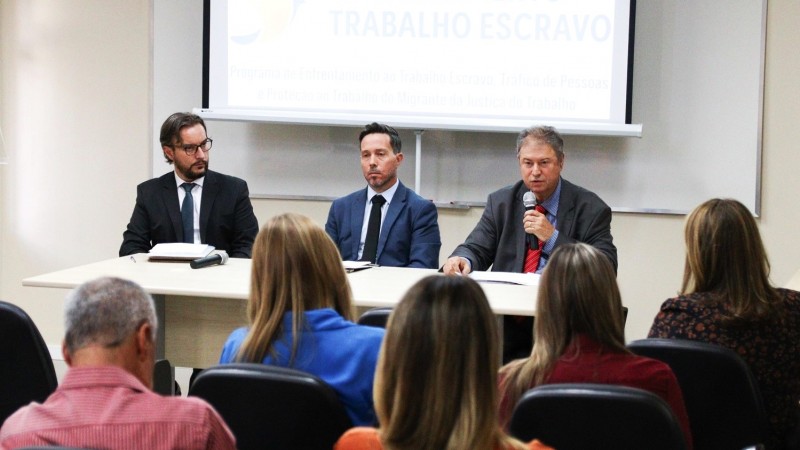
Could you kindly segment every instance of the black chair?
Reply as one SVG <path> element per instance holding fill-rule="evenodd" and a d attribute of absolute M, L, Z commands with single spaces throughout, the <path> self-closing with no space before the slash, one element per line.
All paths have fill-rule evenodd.
<path fill-rule="evenodd" d="M 358 324 L 363 325 L 385 328 L 392 312 L 392 308 L 386 307 L 375 307 L 377 308 L 372 308 L 364 312 L 359 318 L 357 322 Z"/>
<path fill-rule="evenodd" d="M 237 363 L 215 366 L 202 371 L 189 390 L 189 395 L 201 397 L 213 405 L 229 426 L 236 437 L 238 448 L 242 450 L 255 449 L 323 449 L 330 450 L 338 439 L 352 424 L 343 406 L 334 390 L 322 380 L 305 372 L 261 364 Z"/>
<path fill-rule="evenodd" d="M 767 419 L 758 384 L 744 360 L 730 349 L 704 342 L 670 339 L 644 339 L 631 342 L 627 347 L 636 354 L 666 362 L 675 374 L 681 388 L 690 422 L 695 450 L 720 449 L 739 449 L 764 443 L 767 435 Z"/>
<path fill-rule="evenodd" d="M 42 402 L 57 388 L 57 379 L 51 356 L 41 335 L 32 320 L 21 308 L 9 303 L 0 301 L 0 362 L 0 420 L 0 425 L 16 410 L 33 401 Z"/>
<path fill-rule="evenodd" d="M 155 360 L 154 368 L 153 383 L 153 391 L 165 396 L 180 395 L 179 388 L 175 389 L 177 385 L 175 381 L 174 368 L 170 363 L 169 360 L 163 359 Z"/>
<path fill-rule="evenodd" d="M 527 391 L 515 407 L 509 425 L 510 435 L 527 442 L 535 438 L 558 450 L 615 448 L 616 449 L 681 450 L 686 448 L 683 432 L 669 405 L 657 395 L 644 390 L 625 386 L 598 384 L 575 383 L 543 385 Z"/>

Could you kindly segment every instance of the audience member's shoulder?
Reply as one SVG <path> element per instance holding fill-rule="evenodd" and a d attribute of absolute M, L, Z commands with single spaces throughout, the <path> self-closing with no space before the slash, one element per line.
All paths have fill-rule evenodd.
<path fill-rule="evenodd" d="M 205 424 L 217 414 L 211 405 L 201 398 L 197 397 L 163 396 L 149 391 L 145 394 L 147 398 L 142 397 L 141 400 L 147 402 L 149 413 L 148 419 L 156 421 L 165 420 L 170 420 L 199 425 Z"/>
<path fill-rule="evenodd" d="M 529 450 L 554 450 L 553 448 L 544 444 L 538 440 L 534 440 L 525 444 Z"/>
<path fill-rule="evenodd" d="M 777 289 L 786 304 L 796 309 L 800 308 L 800 291 L 797 291 L 785 288 L 779 288 Z"/>
<path fill-rule="evenodd" d="M 0 428 L 0 450 L 6 449 L 2 445 L 2 440 L 12 435 L 26 431 L 26 424 L 31 423 L 33 419 L 42 414 L 44 408 L 42 404 L 34 401 L 25 406 L 22 406 L 5 419 Z"/>
<path fill-rule="evenodd" d="M 241 327 L 232 331 L 229 336 L 227 340 L 229 341 L 234 340 L 242 340 L 247 335 L 248 329 L 247 327 Z"/>
<path fill-rule="evenodd" d="M 242 327 L 233 331 L 228 337 L 223 345 L 219 363 L 228 363 L 233 362 L 238 351 L 247 334 L 247 328 Z"/>
<path fill-rule="evenodd" d="M 677 380 L 671 368 L 664 362 L 644 356 L 632 355 L 628 366 L 629 372 L 639 378 L 648 380 L 651 385 L 658 385 L 663 389 L 671 387 L 677 384 Z"/>
<path fill-rule="evenodd" d="M 385 334 L 385 329 L 381 327 L 370 326 L 366 325 L 354 324 L 358 334 L 362 336 L 366 339 L 373 340 L 382 340 Z"/>
<path fill-rule="evenodd" d="M 703 296 L 700 294 L 693 294 L 691 295 L 682 295 L 665 300 L 662 304 L 660 310 L 663 312 L 698 312 L 706 309 L 701 301 Z"/>
<path fill-rule="evenodd" d="M 350 429 L 342 435 L 334 446 L 334 450 L 380 450 L 382 447 L 377 429 L 368 427 L 356 427 Z"/>
<path fill-rule="evenodd" d="M 666 375 L 672 375 L 672 372 L 669 366 L 665 362 L 652 358 L 636 355 L 631 355 L 632 360 L 642 371 L 659 376 Z"/>

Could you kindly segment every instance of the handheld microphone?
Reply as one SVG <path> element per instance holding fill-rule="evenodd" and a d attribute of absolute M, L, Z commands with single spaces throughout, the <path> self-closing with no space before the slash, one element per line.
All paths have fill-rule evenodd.
<path fill-rule="evenodd" d="M 227 253 L 224 250 L 219 252 L 202 258 L 195 259 L 190 262 L 190 267 L 193 269 L 198 269 L 214 265 L 222 265 L 226 264 L 229 258 Z"/>
<path fill-rule="evenodd" d="M 537 202 L 535 196 L 532 192 L 529 191 L 524 193 L 523 198 L 523 203 L 526 211 L 532 210 L 536 208 Z M 528 243 L 531 250 L 537 250 L 539 245 L 538 240 L 535 234 L 527 234 Z"/>

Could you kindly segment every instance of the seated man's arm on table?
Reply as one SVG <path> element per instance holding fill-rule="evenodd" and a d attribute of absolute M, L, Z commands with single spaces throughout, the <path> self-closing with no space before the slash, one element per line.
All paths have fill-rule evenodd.
<path fill-rule="evenodd" d="M 494 213 L 494 208 L 490 198 L 479 221 L 465 241 L 455 249 L 443 267 L 443 273 L 448 274 L 460 273 L 467 274 L 474 270 L 483 271 L 492 266 L 497 250 L 498 232 L 497 219 Z"/>

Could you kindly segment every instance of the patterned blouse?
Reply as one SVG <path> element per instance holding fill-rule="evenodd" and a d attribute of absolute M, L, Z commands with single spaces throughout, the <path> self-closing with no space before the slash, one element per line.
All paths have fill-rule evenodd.
<path fill-rule="evenodd" d="M 789 435 L 797 426 L 800 419 L 800 292 L 784 289 L 777 289 L 782 298 L 785 310 L 777 320 L 769 320 L 736 327 L 723 325 L 720 317 L 725 305 L 711 301 L 711 293 L 695 293 L 666 300 L 662 305 L 649 333 L 650 338 L 670 338 L 702 341 L 720 345 L 736 351 L 748 364 L 758 381 L 771 427 L 767 448 L 784 448 Z"/>

